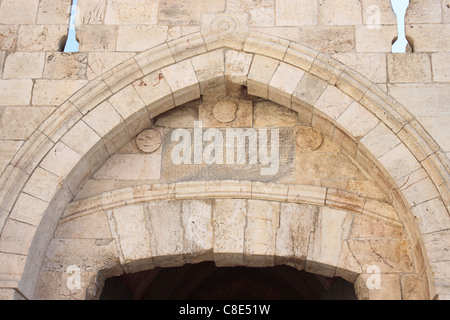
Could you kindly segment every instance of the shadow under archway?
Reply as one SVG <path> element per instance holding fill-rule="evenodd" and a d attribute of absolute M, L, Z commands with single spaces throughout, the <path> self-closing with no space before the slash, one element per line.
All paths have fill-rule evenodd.
<path fill-rule="evenodd" d="M 259 268 L 237 267 L 216 267 L 213 262 L 205 262 L 197 264 L 187 264 L 181 267 L 159 268 L 107 279 L 100 300 L 107 300 L 357 300 L 353 285 L 339 277 L 331 278 L 320 276 L 283 265 L 272 267 Z"/>

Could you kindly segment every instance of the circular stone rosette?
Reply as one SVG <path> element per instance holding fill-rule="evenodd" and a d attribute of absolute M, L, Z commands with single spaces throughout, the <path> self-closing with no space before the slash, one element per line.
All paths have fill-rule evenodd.
<path fill-rule="evenodd" d="M 299 127 L 296 131 L 296 143 L 300 151 L 314 151 L 318 149 L 322 145 L 323 141 L 323 136 L 319 131 L 314 128 L 310 127 Z"/>
<path fill-rule="evenodd" d="M 136 138 L 136 145 L 140 151 L 144 152 L 145 153 L 152 153 L 156 151 L 160 148 L 162 141 L 161 134 L 157 131 L 153 129 L 149 129 L 142 131 Z"/>

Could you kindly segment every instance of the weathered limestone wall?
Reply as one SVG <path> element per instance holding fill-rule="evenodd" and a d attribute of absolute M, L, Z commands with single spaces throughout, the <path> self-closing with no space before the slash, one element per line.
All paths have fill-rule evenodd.
<path fill-rule="evenodd" d="M 18 195 L 22 186 L 34 169 L 20 167 L 20 163 L 10 163 L 29 143 L 39 141 L 44 156 L 50 149 L 48 142 L 37 129 L 56 111 L 63 113 L 74 108 L 71 104 L 60 107 L 69 97 L 88 84 L 97 83 L 104 84 L 105 72 L 144 51 L 166 42 L 176 62 L 200 53 L 227 43 L 228 39 L 215 35 L 223 29 L 236 28 L 235 36 L 244 39 L 251 30 L 279 37 L 281 46 L 292 41 L 326 54 L 361 74 L 398 100 L 414 116 L 397 135 L 405 141 L 423 138 L 418 123 L 430 134 L 437 146 L 431 150 L 410 150 L 414 155 L 398 144 L 395 136 L 381 124 L 372 133 L 353 131 L 355 135 L 366 136 L 364 142 L 376 148 L 378 137 L 389 137 L 375 156 L 382 157 L 383 165 L 390 169 L 402 167 L 392 159 L 404 154 L 407 164 L 412 164 L 403 173 L 415 172 L 406 182 L 397 177 L 397 182 L 409 189 L 409 198 L 420 194 L 420 188 L 428 188 L 431 182 L 426 180 L 425 171 L 416 166 L 417 161 L 426 168 L 435 167 L 438 158 L 443 164 L 443 171 L 449 171 L 450 140 L 448 126 L 450 118 L 450 51 L 450 2 L 446 0 L 411 0 L 406 19 L 406 32 L 415 52 L 407 54 L 391 54 L 391 45 L 397 31 L 395 17 L 388 0 L 258 0 L 190 0 L 186 1 L 166 0 L 79 0 L 79 15 L 77 21 L 77 37 L 80 43 L 80 52 L 68 54 L 60 52 L 66 38 L 71 0 L 0 0 L 0 204 L 0 253 L 9 259 L 0 258 L 0 270 L 11 270 L 16 265 L 23 266 L 27 256 L 27 245 L 11 246 L 10 234 L 23 235 L 24 242 L 31 242 L 27 235 L 35 231 L 41 217 L 17 216 L 20 207 L 15 207 L 17 198 L 9 199 L 9 190 Z M 447 207 L 450 201 L 448 193 L 441 199 L 433 195 L 438 193 L 434 191 L 413 211 L 417 218 L 422 219 L 423 210 L 436 213 L 436 221 L 426 220 L 420 226 L 425 239 L 436 250 L 428 253 L 435 261 L 433 269 L 441 280 L 449 279 L 448 258 L 438 249 L 449 246 L 441 238 L 448 239 L 449 217 Z M 320 80 L 310 91 L 312 96 L 302 98 L 314 105 L 325 90 L 326 93 L 317 107 L 326 110 L 330 101 L 342 101 L 342 94 L 328 88 L 320 90 Z M 121 117 L 128 118 L 127 110 L 119 110 L 120 116 L 104 106 L 91 116 L 94 120 L 108 115 L 109 122 L 97 131 L 102 137 Z M 253 57 L 237 54 L 231 67 L 242 66 L 233 82 L 245 84 Z M 0 281 L 0 298 L 31 296 L 9 288 L 16 288 L 18 279 L 7 274 L 7 281 Z M 338 105 L 329 114 L 344 126 L 351 127 L 352 116 L 359 111 L 356 103 L 342 115 Z M 274 78 L 272 87 L 280 88 L 279 92 L 275 90 L 270 98 L 281 104 L 291 97 L 284 93 L 291 90 L 280 80 L 285 73 L 280 73 L 279 79 Z M 41 179 L 36 182 L 43 191 L 52 185 L 54 176 L 46 171 L 40 170 Z M 44 195 L 41 200 L 31 197 L 37 212 L 52 200 Z M 122 88 L 117 87 L 105 88 L 104 96 L 98 95 L 97 104 Z M 441 298 L 450 297 L 449 285 L 445 284 L 437 292 Z M 81 118 L 81 113 L 76 113 L 67 123 L 68 129 Z M 21 173 L 12 185 L 7 178 L 16 171 Z M 202 45 L 198 32 L 206 39 L 218 41 Z M 135 66 L 131 64 L 128 73 L 147 74 L 146 70 L 129 71 Z M 443 190 L 448 189 L 448 176 L 437 177 L 445 181 Z M 195 65 L 196 71 L 202 69 L 202 60 L 197 60 Z M 258 53 L 276 48 L 251 48 Z M 202 83 L 202 93 L 207 92 L 209 83 Z M 170 84 L 166 89 L 170 93 L 177 86 Z M 210 77 L 209 70 L 196 77 Z M 12 207 L 16 208 L 15 218 L 11 219 Z M 214 19 L 218 16 L 226 17 L 219 23 Z M 73 152 L 71 161 L 76 162 L 78 156 Z M 85 153 L 82 144 L 76 152 Z M 100 139 L 94 134 L 92 140 Z M 21 204 L 27 201 L 20 197 Z M 7 219 L 11 220 L 6 230 Z M 249 84 L 253 75 L 249 74 Z M 180 99 L 190 99 L 182 95 Z M 182 101 L 174 101 L 178 106 Z M 383 149 L 390 144 L 391 149 Z"/>

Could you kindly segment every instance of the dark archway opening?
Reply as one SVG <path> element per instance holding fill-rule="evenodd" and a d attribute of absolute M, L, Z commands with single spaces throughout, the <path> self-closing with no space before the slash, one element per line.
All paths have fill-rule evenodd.
<path fill-rule="evenodd" d="M 133 274 L 129 274 L 107 279 L 100 300 L 107 300 L 357 300 L 353 285 L 340 278 L 328 278 L 298 270 L 287 266 L 281 266 L 261 268 L 233 267 L 216 267 L 212 261 L 198 264 L 171 268 L 158 268 Z"/>

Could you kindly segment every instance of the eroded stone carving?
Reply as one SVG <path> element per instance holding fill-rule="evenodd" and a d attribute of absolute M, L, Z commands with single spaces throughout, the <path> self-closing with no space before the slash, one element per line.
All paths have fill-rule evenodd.
<path fill-rule="evenodd" d="M 139 150 L 145 153 L 152 153 L 159 149 L 160 146 L 162 141 L 161 136 L 159 132 L 153 129 L 147 129 L 149 130 L 145 130 L 139 134 L 136 138 L 136 144 Z"/>

